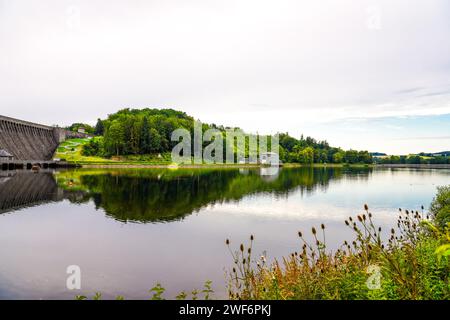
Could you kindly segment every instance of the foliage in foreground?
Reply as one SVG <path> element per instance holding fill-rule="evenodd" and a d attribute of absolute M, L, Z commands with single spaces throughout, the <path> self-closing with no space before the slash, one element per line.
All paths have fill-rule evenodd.
<path fill-rule="evenodd" d="M 196 300 L 201 299 L 206 300 L 210 300 L 214 292 L 212 288 L 212 281 L 208 280 L 204 283 L 204 286 L 202 290 L 195 289 L 188 293 L 184 291 L 180 292 L 175 298 L 177 300 Z M 158 282 L 149 292 L 151 295 L 149 300 L 165 300 L 164 296 L 165 288 L 161 286 Z M 97 291 L 91 299 L 94 300 L 102 300 L 102 294 Z M 77 300 L 88 300 L 89 298 L 83 295 L 78 295 L 74 298 Z M 115 300 L 125 300 L 125 297 L 118 295 Z"/>
<path fill-rule="evenodd" d="M 321 225 L 320 229 L 312 228 L 313 244 L 307 241 L 302 232 L 297 233 L 302 244 L 299 251 L 271 264 L 267 264 L 265 256 L 255 261 L 252 256 L 253 235 L 250 239 L 250 246 L 246 249 L 242 243 L 235 253 L 230 249 L 235 264 L 230 273 L 229 292 L 230 299 L 433 299 L 450 299 L 450 267 L 448 257 L 450 236 L 449 232 L 450 224 L 445 230 L 435 225 L 436 217 L 433 210 L 428 215 L 423 212 L 403 210 L 399 209 L 397 224 L 397 230 L 392 229 L 386 243 L 383 239 L 382 229 L 376 226 L 366 204 L 365 213 L 349 219 L 344 222 L 355 235 L 354 241 L 350 242 L 345 241 L 337 251 L 332 253 L 327 249 L 325 234 L 325 225 Z M 446 189 L 439 189 L 438 200 Z M 226 244 L 230 246 L 229 239 Z"/>
<path fill-rule="evenodd" d="M 438 187 L 438 192 L 431 205 L 430 210 L 434 217 L 435 217 L 435 221 L 439 228 L 444 228 L 450 221 L 450 185 Z"/>

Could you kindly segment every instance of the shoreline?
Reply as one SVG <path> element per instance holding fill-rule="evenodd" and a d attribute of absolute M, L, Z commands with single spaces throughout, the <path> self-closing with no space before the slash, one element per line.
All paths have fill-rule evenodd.
<path fill-rule="evenodd" d="M 427 169 L 450 169 L 450 164 L 377 164 L 373 166 L 376 168 L 408 168 Z"/>
<path fill-rule="evenodd" d="M 111 163 L 107 164 L 74 164 L 77 168 L 98 169 L 123 168 L 150 169 L 175 169 L 179 168 L 190 169 L 204 169 L 237 168 L 267 168 L 268 166 L 257 164 L 195 164 L 181 165 L 177 166 L 172 164 L 141 164 L 137 163 L 133 164 L 126 164 L 120 163 L 114 164 Z M 381 168 L 404 168 L 427 169 L 450 169 L 450 164 L 316 164 L 308 165 L 293 163 L 286 163 L 279 167 L 284 168 L 298 168 L 302 167 L 323 168 L 374 168 L 372 169 Z"/>
<path fill-rule="evenodd" d="M 166 164 L 124 163 L 113 163 L 97 164 L 91 163 L 93 164 L 75 164 L 79 167 L 89 169 L 129 168 L 156 169 L 196 169 L 211 168 L 215 169 L 226 168 L 267 168 L 271 166 L 257 164 L 192 164 L 178 165 L 170 164 Z M 295 163 L 285 163 L 280 166 L 280 168 L 298 168 L 302 167 L 323 168 L 342 168 L 346 167 L 359 168 L 371 168 L 375 166 L 366 164 L 320 164 L 318 163 L 310 165 L 307 165 Z"/>

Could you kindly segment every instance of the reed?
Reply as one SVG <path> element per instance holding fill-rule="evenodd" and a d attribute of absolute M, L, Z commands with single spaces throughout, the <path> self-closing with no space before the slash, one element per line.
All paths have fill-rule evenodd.
<path fill-rule="evenodd" d="M 225 241 L 233 258 L 234 264 L 229 274 L 228 289 L 230 299 L 407 299 L 450 299 L 450 266 L 446 255 L 436 255 L 436 249 L 443 245 L 444 234 L 435 225 L 433 213 L 425 213 L 423 207 L 421 211 L 405 210 L 399 209 L 396 227 L 389 230 L 387 235 L 383 234 L 381 227 L 376 226 L 368 205 L 364 205 L 363 213 L 343 221 L 353 236 L 353 241 L 345 241 L 336 251 L 328 250 L 326 242 L 326 226 L 322 223 L 319 228 L 311 228 L 312 241 L 307 241 L 302 231 L 298 231 L 299 249 L 287 256 L 268 263 L 265 254 L 259 258 L 252 257 L 253 235 L 246 251 L 244 243 L 240 245 L 240 250 L 233 251 L 230 240 Z"/>

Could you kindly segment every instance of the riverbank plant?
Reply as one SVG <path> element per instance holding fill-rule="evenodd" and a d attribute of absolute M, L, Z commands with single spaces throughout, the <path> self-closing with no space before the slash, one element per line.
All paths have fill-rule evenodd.
<path fill-rule="evenodd" d="M 344 223 L 353 235 L 353 241 L 344 241 L 339 248 L 333 252 L 328 249 L 326 241 L 326 226 L 323 224 L 310 230 L 312 241 L 306 240 L 307 236 L 302 231 L 298 232 L 299 249 L 290 255 L 268 264 L 266 255 L 255 258 L 252 251 L 254 237 L 251 235 L 249 245 L 240 244 L 238 249 L 234 251 L 229 240 L 225 241 L 230 250 L 234 263 L 229 273 L 229 298 L 234 299 L 390 299 L 449 299 L 450 295 L 449 232 L 438 223 L 440 217 L 432 207 L 430 211 L 412 211 L 399 209 L 395 228 L 385 231 L 375 225 L 373 215 L 365 204 L 363 214 L 347 218 Z M 440 188 L 435 200 L 441 203 L 443 198 L 448 199 L 445 195 L 447 188 Z"/>
<path fill-rule="evenodd" d="M 286 257 L 269 263 L 266 254 L 255 256 L 253 250 L 255 238 L 252 234 L 247 245 L 241 244 L 234 251 L 231 241 L 227 239 L 226 244 L 233 259 L 233 266 L 228 273 L 228 291 L 230 299 L 259 300 L 399 300 L 450 300 L 450 223 L 442 225 L 442 212 L 446 213 L 449 186 L 438 188 L 438 192 L 428 212 L 422 207 L 417 211 L 399 209 L 395 226 L 389 230 L 383 230 L 375 224 L 373 215 L 366 204 L 362 214 L 351 216 L 343 222 L 353 236 L 353 240 L 343 242 L 334 252 L 329 249 L 326 240 L 326 224 L 311 228 L 309 236 L 301 231 L 298 232 L 298 250 Z M 203 290 L 193 290 L 189 293 L 181 292 L 174 299 L 183 300 L 211 299 L 213 293 L 211 281 L 206 281 Z M 165 291 L 162 285 L 158 284 L 149 291 L 151 300 L 163 300 Z M 91 299 L 99 301 L 103 296 L 97 292 Z M 76 296 L 77 300 L 87 300 L 87 296 Z M 117 300 L 123 300 L 124 296 L 117 296 Z"/>

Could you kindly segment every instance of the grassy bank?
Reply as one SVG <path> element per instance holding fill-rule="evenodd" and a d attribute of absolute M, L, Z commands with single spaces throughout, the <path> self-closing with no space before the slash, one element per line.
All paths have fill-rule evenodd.
<path fill-rule="evenodd" d="M 89 142 L 89 139 L 70 139 L 60 144 L 54 156 L 56 158 L 67 161 L 68 163 L 77 165 L 97 167 L 107 166 L 111 167 L 140 165 L 147 166 L 167 166 L 171 164 L 170 154 L 152 155 L 140 155 L 106 158 L 95 156 L 86 156 L 82 154 L 83 146 Z"/>
<path fill-rule="evenodd" d="M 307 241 L 305 234 L 298 231 L 299 250 L 271 264 L 267 264 L 266 257 L 253 258 L 252 253 L 253 235 L 248 246 L 241 244 L 235 252 L 230 249 L 235 265 L 230 272 L 229 285 L 229 294 L 231 299 L 392 299 L 450 299 L 450 266 L 448 258 L 450 254 L 450 187 L 444 187 L 439 190 L 429 212 L 417 211 L 399 210 L 398 214 L 397 227 L 386 232 L 374 224 L 373 216 L 366 205 L 364 214 L 349 218 L 343 222 L 354 236 L 353 241 L 345 241 L 335 253 L 328 250 L 326 240 L 326 225 L 311 229 L 312 243 Z M 226 244 L 231 247 L 228 239 Z"/>
<path fill-rule="evenodd" d="M 82 154 L 83 145 L 88 143 L 90 139 L 70 139 L 60 144 L 53 158 L 64 160 L 71 164 L 79 165 L 85 168 L 165 168 L 173 166 L 170 153 L 143 155 L 134 155 L 106 158 L 95 156 L 86 156 Z M 350 167 L 363 168 L 372 167 L 372 165 L 362 164 L 328 164 L 320 163 L 312 164 L 286 163 L 282 165 L 289 168 L 296 167 Z M 198 168 L 213 168 L 234 167 L 243 168 L 260 167 L 260 165 L 254 164 L 182 164 L 180 167 L 193 169 Z"/>

